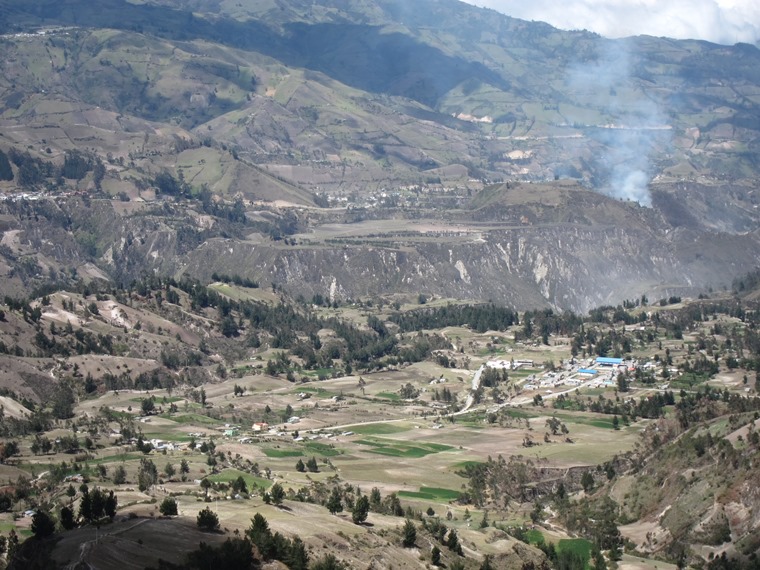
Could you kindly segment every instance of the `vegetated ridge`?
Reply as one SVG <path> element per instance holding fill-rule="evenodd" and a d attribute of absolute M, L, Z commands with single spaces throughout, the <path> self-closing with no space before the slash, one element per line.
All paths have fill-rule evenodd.
<path fill-rule="evenodd" d="M 99 213 L 84 212 L 72 248 L 44 251 L 4 203 L 4 286 L 14 292 L 34 286 L 35 262 L 44 270 L 63 268 L 120 282 L 150 271 L 208 279 L 210 273 L 234 268 L 243 276 L 309 296 L 316 293 L 347 299 L 388 290 L 580 310 L 642 294 L 696 294 L 701 286 L 722 287 L 758 262 L 754 109 L 758 52 L 755 48 L 649 38 L 610 41 L 585 32 L 563 32 L 458 3 L 286 3 L 276 10 L 258 3 L 195 3 L 190 13 L 183 3 L 105 1 L 97 13 L 77 1 L 29 3 L 5 0 L 0 11 L 5 26 L 0 150 L 9 157 L 0 183 L 6 196 L 41 191 L 50 208 L 80 209 L 79 203 L 61 206 L 62 195 L 87 193 Z M 80 247 L 87 234 L 96 235 L 97 244 Z M 64 236 L 57 225 L 39 231 Z M 51 222 L 37 213 L 36 225 Z"/>

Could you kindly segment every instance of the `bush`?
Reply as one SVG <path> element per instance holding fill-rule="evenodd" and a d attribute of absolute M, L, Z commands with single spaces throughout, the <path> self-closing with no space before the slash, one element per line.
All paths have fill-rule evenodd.
<path fill-rule="evenodd" d="M 219 530 L 220 526 L 218 516 L 207 506 L 206 508 L 200 511 L 197 516 L 197 526 L 202 530 L 215 531 Z"/>
<path fill-rule="evenodd" d="M 311 567 L 311 570 L 342 570 L 347 567 L 332 554 L 327 554 L 322 558 L 314 563 Z"/>
<path fill-rule="evenodd" d="M 55 533 L 55 523 L 51 517 L 45 512 L 40 510 L 33 515 L 31 529 L 36 538 L 41 539 L 51 536 Z"/>
<path fill-rule="evenodd" d="M 160 513 L 164 516 L 175 516 L 178 514 L 177 501 L 172 497 L 166 497 L 161 503 L 159 509 Z M 200 526 L 200 521 L 197 525 Z"/>

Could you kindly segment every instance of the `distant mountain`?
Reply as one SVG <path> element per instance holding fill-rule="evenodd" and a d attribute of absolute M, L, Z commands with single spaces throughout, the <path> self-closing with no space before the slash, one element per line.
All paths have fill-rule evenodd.
<path fill-rule="evenodd" d="M 525 22 L 455 1 L 203 1 L 98 1 L 98 9 L 81 0 L 0 1 L 5 59 L 0 63 L 0 150 L 22 152 L 58 168 L 75 149 L 106 165 L 98 184 L 93 175 L 20 177 L 22 165 L 14 163 L 15 180 L 1 184 L 6 191 L 47 187 L 48 194 L 76 190 L 120 198 L 127 204 L 154 198 L 158 173 L 165 172 L 180 182 L 178 197 L 199 197 L 205 188 L 220 202 L 242 198 L 249 225 L 301 237 L 275 256 L 310 266 L 315 275 L 295 285 L 305 293 L 324 292 L 342 279 L 343 295 L 414 291 L 423 286 L 438 294 L 581 308 L 648 290 L 697 291 L 704 285 L 721 286 L 759 262 L 757 199 L 760 49 L 646 37 L 611 41 L 586 32 L 563 32 L 541 23 Z M 548 223 L 552 229 L 536 236 L 535 250 L 563 262 L 547 265 L 532 258 L 529 267 L 495 263 L 496 250 L 467 251 L 468 269 L 460 271 L 447 243 L 439 253 L 425 251 L 424 239 L 400 239 L 387 221 L 396 218 L 454 220 L 483 236 L 482 243 L 517 244 L 527 224 Z M 423 283 L 389 279 L 356 285 L 349 276 L 320 274 L 324 259 L 302 260 L 315 252 L 329 252 L 336 242 L 315 227 L 360 219 L 377 221 L 376 227 L 350 239 L 360 267 L 365 267 L 369 246 L 419 256 L 437 268 L 433 273 L 410 269 Z M 633 260 L 634 276 L 621 264 L 608 282 L 591 284 L 587 276 L 600 270 L 582 251 L 594 251 L 598 235 L 568 241 L 562 233 L 613 225 L 620 236 L 605 246 L 604 255 Z M 582 207 L 572 198 L 560 201 L 561 211 L 548 212 L 554 180 L 565 179 L 613 198 L 653 207 L 642 213 L 630 204 L 603 201 Z M 208 259 L 189 247 L 162 263 L 163 271 L 213 272 Z M 97 235 L 103 248 L 91 250 L 90 260 L 110 279 L 115 276 L 106 235 Z M 252 276 L 286 282 L 294 276 L 258 258 L 247 270 Z M 202 218 L 188 214 L 203 238 L 243 239 L 246 231 L 215 233 Z M 535 183 L 533 206 L 511 202 L 509 187 Z M 155 259 L 137 257 L 130 263 L 135 273 L 155 266 Z M 286 215 L 277 209 L 288 204 L 312 209 Z M 397 261 L 371 261 L 394 274 Z M 68 266 L 73 258 L 59 255 L 54 265 Z M 598 206 L 611 215 L 607 219 L 588 209 Z M 494 268 L 492 274 L 476 269 L 481 262 Z M 205 215 L 217 215 L 206 199 Z"/>
<path fill-rule="evenodd" d="M 211 73 L 244 89 L 251 88 L 240 68 L 260 78 L 254 94 L 275 93 L 283 77 L 272 77 L 253 63 L 262 57 L 286 66 L 287 71 L 315 72 L 298 83 L 327 85 L 332 97 L 357 99 L 346 88 L 360 90 L 366 99 L 417 120 L 431 121 L 469 140 L 479 137 L 481 149 L 468 149 L 464 158 L 493 177 L 529 176 L 536 180 L 571 175 L 617 195 L 626 193 L 625 178 L 639 169 L 648 178 L 627 180 L 638 185 L 658 175 L 672 179 L 700 175 L 742 178 L 756 171 L 757 120 L 755 90 L 760 81 L 760 50 L 747 44 L 728 47 L 706 43 L 644 37 L 612 41 L 584 32 L 562 32 L 540 23 L 528 23 L 454 1 L 302 2 L 215 2 L 151 2 L 136 5 L 122 0 L 99 2 L 97 12 L 86 2 L 6 2 L 1 2 L 5 29 L 27 29 L 31 26 L 61 25 L 134 31 L 171 42 L 210 42 L 257 55 L 236 61 L 222 57 L 231 68 L 220 67 Z M 292 145 L 317 137 L 336 148 L 337 130 L 320 118 L 332 102 L 306 94 L 295 99 L 274 100 L 305 121 Z M 392 138 L 352 136 L 353 144 L 366 153 L 374 143 L 391 153 L 398 145 L 423 148 L 429 156 L 428 161 L 398 157 L 405 167 L 420 168 L 449 164 L 457 160 L 429 140 L 415 141 L 403 131 Z M 248 100 L 222 99 L 206 113 L 185 113 L 182 123 L 193 127 L 250 106 Z M 154 102 L 146 108 L 135 107 L 138 93 L 126 92 L 112 107 L 153 120 L 171 119 L 173 110 Z M 152 86 L 148 93 L 162 100 L 170 86 Z M 124 78 L 139 84 L 152 78 L 132 71 Z M 99 63 L 110 62 L 107 45 L 96 51 Z M 237 133 L 217 133 L 244 146 L 248 142 Z M 277 140 L 280 151 L 287 152 L 290 145 Z M 527 158 L 514 158 L 514 152 L 522 152 Z"/>

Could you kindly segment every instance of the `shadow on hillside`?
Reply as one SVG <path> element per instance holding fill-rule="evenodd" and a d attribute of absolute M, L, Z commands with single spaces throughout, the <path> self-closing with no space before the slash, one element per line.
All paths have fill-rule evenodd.
<path fill-rule="evenodd" d="M 66 25 L 96 28 L 110 28 L 151 34 L 168 39 L 183 41 L 201 39 L 270 56 L 288 65 L 321 72 L 342 83 L 369 92 L 404 96 L 434 107 L 439 98 L 466 79 L 474 79 L 504 89 L 509 85 L 497 74 L 481 64 L 452 56 L 401 33 L 386 33 L 379 27 L 366 25 L 331 23 L 312 25 L 301 23 L 288 24 L 282 34 L 258 21 L 239 21 L 228 18 L 207 19 L 195 17 L 191 12 L 157 6 L 132 4 L 122 0 L 99 0 L 97 10 L 93 10 L 91 0 L 42 0 L 32 3 L 27 0 L 2 0 L 0 4 L 0 24 L 5 30 L 32 25 Z"/>

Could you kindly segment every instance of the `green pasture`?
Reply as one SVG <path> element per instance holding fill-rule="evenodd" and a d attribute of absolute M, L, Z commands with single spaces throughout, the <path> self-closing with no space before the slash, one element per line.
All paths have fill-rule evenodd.
<path fill-rule="evenodd" d="M 375 397 L 380 398 L 386 399 L 396 402 L 394 401 L 399 401 L 401 398 L 399 394 L 387 392 L 380 392 L 375 395 Z"/>
<path fill-rule="evenodd" d="M 457 471 L 463 471 L 469 467 L 475 467 L 486 464 L 484 463 L 486 462 L 470 460 L 468 461 L 461 462 L 451 466 Z"/>
<path fill-rule="evenodd" d="M 578 538 L 580 539 L 562 539 L 558 541 L 557 548 L 558 552 L 572 552 L 579 556 L 586 561 L 586 565 L 588 568 L 588 562 L 591 558 L 592 543 L 588 540 Z"/>
<path fill-rule="evenodd" d="M 188 413 L 190 414 L 182 414 L 176 415 L 168 414 L 164 414 L 159 417 L 173 421 L 179 424 L 197 425 L 199 424 L 211 426 L 212 425 L 220 425 L 224 422 L 204 415 Z"/>
<path fill-rule="evenodd" d="M 206 478 L 213 483 L 228 483 L 242 477 L 246 483 L 249 492 L 255 487 L 269 488 L 272 484 L 272 482 L 265 478 L 259 477 L 234 469 L 226 469 L 217 474 L 210 475 Z"/>
<path fill-rule="evenodd" d="M 332 457 L 344 454 L 342 450 L 335 449 L 333 446 L 326 444 L 315 442 L 306 442 L 303 446 L 306 450 L 313 454 L 320 455 L 324 457 Z"/>
<path fill-rule="evenodd" d="M 389 435 L 408 431 L 409 427 L 401 425 L 386 423 L 377 423 L 375 424 L 368 424 L 351 427 L 351 429 L 355 434 L 364 435 Z"/>
<path fill-rule="evenodd" d="M 384 455 L 407 458 L 421 458 L 436 453 L 453 449 L 453 447 L 445 444 L 425 443 L 417 443 L 412 444 L 399 441 L 384 440 L 376 439 L 364 439 L 356 441 L 356 443 L 370 447 L 369 452 Z"/>
<path fill-rule="evenodd" d="M 0 533 L 5 534 L 9 533 L 11 530 L 15 530 L 20 539 L 30 538 L 33 534 L 30 529 L 22 528 L 17 528 L 15 524 L 11 522 L 0 522 Z"/>
<path fill-rule="evenodd" d="M 539 530 L 531 529 L 526 532 L 526 537 L 529 543 L 533 545 L 539 545 L 544 543 L 545 541 L 543 534 Z"/>
<path fill-rule="evenodd" d="M 147 429 L 143 434 L 145 441 L 152 439 L 160 439 L 165 441 L 184 442 L 190 442 L 193 438 L 187 434 L 180 432 L 161 430 L 152 431 Z"/>
<path fill-rule="evenodd" d="M 302 457 L 304 454 L 302 451 L 293 449 L 284 449 L 264 448 L 263 451 L 267 457 L 272 458 Z"/>
<path fill-rule="evenodd" d="M 460 492 L 451 489 L 432 487 L 423 487 L 419 487 L 419 491 L 405 491 L 403 490 L 398 492 L 398 497 L 414 498 L 442 502 L 447 502 L 456 500 L 460 497 Z"/>

